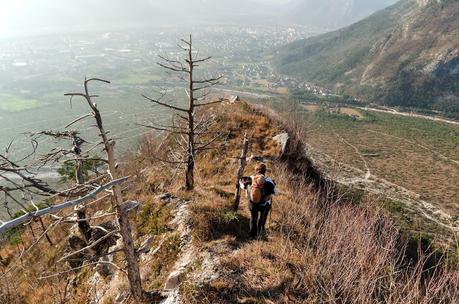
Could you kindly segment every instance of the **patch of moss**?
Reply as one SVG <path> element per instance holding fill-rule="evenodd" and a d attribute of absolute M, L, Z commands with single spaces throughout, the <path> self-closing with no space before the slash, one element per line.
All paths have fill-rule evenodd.
<path fill-rule="evenodd" d="M 399 213 L 403 211 L 403 204 L 397 201 L 387 201 L 384 203 L 384 207 L 389 211 L 392 213 Z"/>
<path fill-rule="evenodd" d="M 173 209 L 172 204 L 150 202 L 143 207 L 139 213 L 138 216 L 139 223 L 138 228 L 140 235 L 147 235 L 151 234 L 156 235 L 163 233 L 167 231 L 167 224 L 171 219 L 171 213 Z"/>

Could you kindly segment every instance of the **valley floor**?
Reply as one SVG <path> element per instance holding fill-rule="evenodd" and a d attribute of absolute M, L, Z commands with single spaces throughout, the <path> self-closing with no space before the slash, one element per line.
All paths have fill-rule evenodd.
<path fill-rule="evenodd" d="M 295 115 L 289 115 L 288 119 L 298 121 L 304 131 L 302 135 L 307 149 L 307 154 L 328 178 L 355 189 L 362 189 L 380 197 L 396 213 L 409 223 L 405 228 L 424 231 L 441 235 L 446 233 L 448 237 L 459 230 L 459 220 L 456 215 L 459 207 L 459 194 L 456 182 L 459 177 L 459 158 L 457 147 L 459 140 L 459 130 L 456 125 L 437 122 L 415 117 L 398 116 L 391 113 L 376 112 L 344 107 L 323 109 L 318 105 L 308 104 L 295 110 Z M 417 220 L 422 217 L 426 220 Z"/>

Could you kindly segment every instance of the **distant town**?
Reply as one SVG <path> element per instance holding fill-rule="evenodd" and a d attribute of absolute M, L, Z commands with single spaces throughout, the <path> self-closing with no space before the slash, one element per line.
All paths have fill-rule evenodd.
<path fill-rule="evenodd" d="M 1 99 L 11 98 L 18 101 L 16 107 L 33 107 L 56 102 L 65 88 L 74 85 L 85 75 L 104 77 L 113 81 L 112 87 L 121 89 L 127 86 L 133 88 L 146 89 L 150 87 L 165 88 L 179 85 L 178 79 L 168 75 L 156 65 L 160 55 L 176 59 L 182 55 L 177 45 L 181 38 L 185 37 L 191 32 L 196 45 L 197 56 L 212 56 L 214 60 L 200 71 L 204 73 L 224 76 L 224 86 L 246 90 L 256 90 L 280 92 L 286 92 L 287 88 L 307 89 L 319 94 L 328 94 L 325 90 L 294 78 L 276 74 L 267 56 L 272 50 L 295 40 L 309 37 L 315 33 L 306 28 L 253 26 L 254 27 L 222 25 L 179 30 L 166 28 L 154 29 L 145 29 L 133 32 L 120 32 L 86 33 L 25 38 L 13 41 L 6 40 L 0 41 L 0 89 L 2 93 Z M 3 110 L 7 110 L 7 105 L 3 105 Z"/>
<path fill-rule="evenodd" d="M 81 103 L 73 101 L 73 111 L 69 106 L 69 100 L 62 95 L 68 91 L 80 90 L 83 77 L 100 77 L 111 81 L 111 85 L 94 89 L 101 94 L 100 104 L 105 110 L 108 121 L 112 125 L 112 132 L 121 141 L 127 143 L 134 142 L 141 128 L 136 123 L 144 123 L 156 119 L 165 119 L 168 115 L 156 109 L 152 117 L 151 107 L 140 95 L 156 96 L 161 92 L 167 92 L 169 102 L 182 102 L 184 95 L 184 82 L 176 75 L 167 72 L 157 65 L 159 55 L 173 59 L 177 59 L 184 55 L 178 46 L 181 38 L 185 38 L 192 32 L 197 57 L 212 56 L 212 60 L 196 70 L 204 76 L 223 76 L 220 87 L 216 87 L 217 94 L 248 96 L 256 98 L 267 98 L 280 94 L 286 94 L 292 89 L 309 91 L 319 96 L 330 94 L 327 90 L 292 77 L 277 74 L 269 60 L 273 50 L 295 40 L 309 37 L 317 33 L 301 27 L 238 26 L 222 25 L 182 29 L 156 28 L 125 32 L 114 31 L 110 32 L 61 34 L 0 41 L 0 146 L 7 146 L 13 134 L 21 134 L 33 130 L 59 128 L 66 124 L 66 117 L 80 113 L 77 108 Z M 17 145 L 28 146 L 27 139 L 15 141 Z M 38 121 L 34 120 L 36 116 L 43 117 Z"/>

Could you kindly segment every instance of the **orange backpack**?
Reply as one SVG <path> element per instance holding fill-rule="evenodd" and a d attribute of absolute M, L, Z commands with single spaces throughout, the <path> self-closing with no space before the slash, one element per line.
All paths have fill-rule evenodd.
<path fill-rule="evenodd" d="M 262 175 L 256 175 L 252 177 L 251 196 L 251 201 L 254 203 L 259 203 L 262 201 L 263 197 L 263 189 L 265 182 L 265 177 Z"/>

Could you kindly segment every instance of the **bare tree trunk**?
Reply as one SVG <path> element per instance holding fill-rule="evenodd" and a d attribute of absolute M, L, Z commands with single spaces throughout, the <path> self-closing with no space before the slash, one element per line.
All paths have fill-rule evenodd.
<path fill-rule="evenodd" d="M 188 123 L 188 151 L 186 169 L 186 189 L 189 190 L 193 189 L 194 185 L 194 175 L 195 153 L 194 138 L 195 134 L 194 119 L 194 91 L 193 72 L 194 64 L 192 54 L 192 36 L 190 35 L 188 55 L 189 71 L 189 100 Z"/>
<path fill-rule="evenodd" d="M 118 217 L 117 217 L 123 242 L 124 247 L 123 248 L 127 265 L 128 278 L 130 285 L 132 295 L 137 301 L 141 302 L 145 301 L 145 295 L 142 288 L 140 273 L 133 240 L 131 226 L 128 213 L 122 207 L 123 200 L 122 196 L 121 187 L 116 184 L 113 188 L 115 207 Z M 114 142 L 109 140 L 105 131 L 102 125 L 101 114 L 97 111 L 95 116 L 106 151 L 108 160 L 109 174 L 112 180 L 117 179 L 117 173 L 114 152 Z"/>
<path fill-rule="evenodd" d="M 34 243 L 36 238 L 33 228 L 32 223 L 32 222 L 28 225 L 28 226 L 31 232 L 33 240 Z"/>
<path fill-rule="evenodd" d="M 81 234 L 85 239 L 86 243 L 88 243 L 88 245 L 91 238 L 91 228 L 87 218 L 85 207 L 81 206 L 77 206 L 76 209 L 76 213 L 78 221 L 77 223 L 79 230 Z"/>
<path fill-rule="evenodd" d="M 75 171 L 76 181 L 78 185 L 84 185 L 83 166 L 83 161 L 80 157 L 81 151 L 81 142 L 75 133 L 73 140 L 73 150 L 75 154 Z M 79 230 L 81 234 L 84 238 L 88 245 L 91 237 L 91 228 L 88 220 L 84 220 L 87 218 L 86 209 L 84 206 L 81 205 L 76 207 L 76 213 L 78 221 L 77 223 Z"/>
<path fill-rule="evenodd" d="M 113 206 L 117 213 L 117 219 L 123 243 L 123 249 L 125 256 L 127 267 L 128 278 L 132 295 L 137 302 L 145 302 L 145 295 L 142 288 L 140 273 L 132 235 L 131 225 L 127 211 L 122 208 L 123 199 L 120 185 L 114 185 L 112 189 L 114 200 Z M 91 81 L 99 81 L 107 83 L 111 82 L 101 79 L 93 78 L 84 81 L 85 94 L 73 93 L 66 94 L 66 96 L 81 96 L 85 98 L 89 105 L 93 113 L 94 118 L 107 155 L 108 169 L 108 173 L 112 181 L 117 178 L 117 172 L 114 151 L 115 142 L 108 138 L 108 134 L 103 127 L 102 118 L 96 104 L 91 101 L 91 96 L 88 89 L 88 83 Z"/>
<path fill-rule="evenodd" d="M 81 158 L 80 160 L 80 154 L 78 153 L 76 153 L 76 165 L 75 172 L 77 184 L 79 184 L 80 185 L 84 183 L 84 178 L 82 170 L 83 168 L 83 162 Z"/>
<path fill-rule="evenodd" d="M 194 171 L 195 161 L 194 144 L 194 140 L 192 135 L 191 134 L 188 138 L 189 144 L 189 148 L 187 157 L 186 172 L 186 189 L 191 191 L 194 187 Z"/>
<path fill-rule="evenodd" d="M 113 190 L 115 201 L 115 206 L 118 217 L 118 222 L 123 242 L 123 248 L 127 265 L 128 278 L 130 285 L 132 295 L 136 300 L 141 302 L 145 300 L 145 296 L 142 287 L 140 273 L 132 235 L 132 230 L 131 225 L 127 211 L 123 209 L 121 205 L 123 202 L 121 188 L 120 186 L 114 186 Z M 116 179 L 116 171 L 113 150 L 113 144 L 109 143 L 110 147 L 107 152 L 109 163 L 109 169 L 112 179 Z"/>
<path fill-rule="evenodd" d="M 233 206 L 233 210 L 236 211 L 238 210 L 240 202 L 240 197 L 241 191 L 239 183 L 239 180 L 243 177 L 244 171 L 246 164 L 246 159 L 249 145 L 249 141 L 246 134 L 245 133 L 243 143 L 243 147 L 241 153 L 240 161 L 240 165 L 237 172 L 236 185 L 236 191 Z"/>
<path fill-rule="evenodd" d="M 52 247 L 53 245 L 53 243 L 48 234 L 46 231 L 46 228 L 43 221 L 41 217 L 38 217 L 38 221 L 39 221 L 42 228 L 43 233 L 45 233 L 45 236 L 48 242 Z"/>

